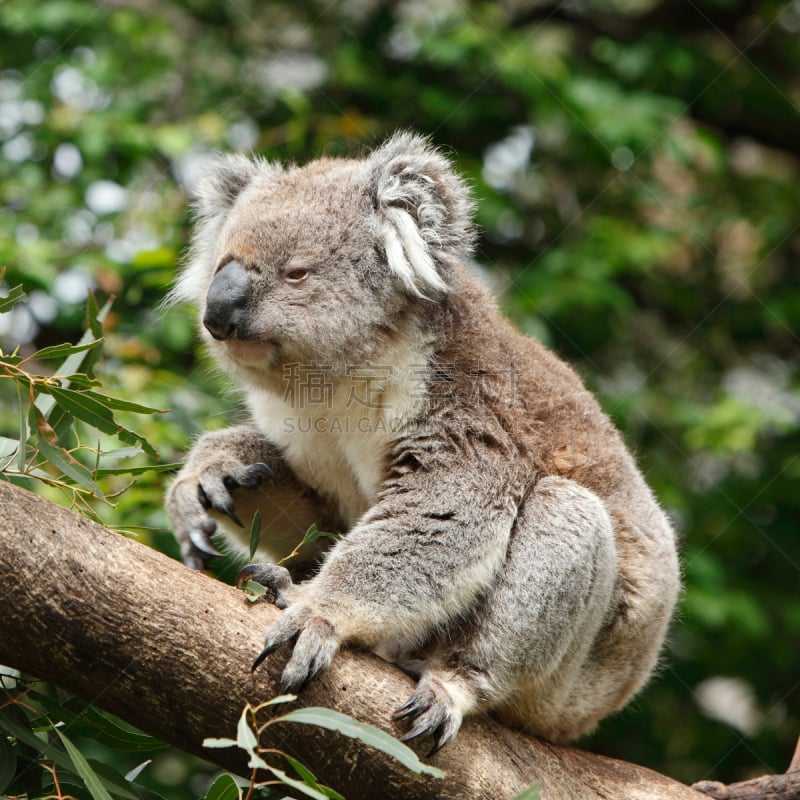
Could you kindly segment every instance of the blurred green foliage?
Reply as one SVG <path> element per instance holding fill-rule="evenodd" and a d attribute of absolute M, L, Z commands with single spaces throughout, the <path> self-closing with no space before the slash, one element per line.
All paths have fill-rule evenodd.
<path fill-rule="evenodd" d="M 0 255 L 9 288 L 21 282 L 30 299 L 26 307 L 0 316 L 0 341 L 6 354 L 19 344 L 23 356 L 41 347 L 79 339 L 87 289 L 117 298 L 105 323 L 106 360 L 96 366 L 107 393 L 171 412 L 139 420 L 137 430 L 158 447 L 163 462 L 177 461 L 193 435 L 236 417 L 237 399 L 208 367 L 195 345 L 191 311 L 158 308 L 188 237 L 186 192 L 211 151 L 235 148 L 289 160 L 359 151 L 401 126 L 421 131 L 449 149 L 474 188 L 482 234 L 477 260 L 516 323 L 575 363 L 625 433 L 654 488 L 682 532 L 686 589 L 660 674 L 638 700 L 583 744 L 590 749 L 645 764 L 687 782 L 711 777 L 727 781 L 785 769 L 800 730 L 800 377 L 800 5 L 776 0 L 582 0 L 567 4 L 537 0 L 492 2 L 355 0 L 274 2 L 251 0 L 5 0 L 0 6 Z M 165 550 L 173 547 L 161 506 L 164 477 L 152 472 L 98 513 L 112 526 L 136 530 Z M 17 433 L 16 394 L 0 383 L 0 437 Z"/>

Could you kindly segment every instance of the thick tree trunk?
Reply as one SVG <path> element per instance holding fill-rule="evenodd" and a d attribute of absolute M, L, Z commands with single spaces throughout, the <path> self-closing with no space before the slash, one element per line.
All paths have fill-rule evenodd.
<path fill-rule="evenodd" d="M 0 662 L 55 683 L 156 736 L 240 774 L 249 774 L 236 749 L 203 749 L 204 737 L 233 737 L 245 701 L 257 703 L 277 694 L 277 681 L 286 653 L 276 652 L 254 676 L 249 668 L 261 645 L 263 632 L 279 612 L 264 603 L 250 604 L 241 593 L 15 486 L 0 481 Z M 356 741 L 309 726 L 289 723 L 270 727 L 271 744 L 301 758 L 323 780 L 349 798 L 439 798 L 493 800 L 512 797 L 532 782 L 540 780 L 546 800 L 592 800 L 611 797 L 629 800 L 695 800 L 704 796 L 650 770 L 566 747 L 555 747 L 509 730 L 488 719 L 470 719 L 457 738 L 430 761 L 448 773 L 445 781 L 411 773 L 392 759 Z M 410 678 L 373 655 L 344 650 L 327 673 L 318 677 L 302 693 L 299 704 L 328 706 L 396 734 L 400 732 L 391 720 L 392 710 L 406 700 L 412 689 Z"/>

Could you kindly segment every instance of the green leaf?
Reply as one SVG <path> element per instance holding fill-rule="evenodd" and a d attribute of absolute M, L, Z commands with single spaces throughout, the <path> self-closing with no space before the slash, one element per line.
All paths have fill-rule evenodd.
<path fill-rule="evenodd" d="M 241 715 L 237 727 L 237 746 L 252 754 L 257 746 L 257 738 L 251 726 L 249 718 L 250 714 L 250 707 L 246 706 Z"/>
<path fill-rule="evenodd" d="M 133 769 L 127 775 L 123 775 L 111 765 L 90 758 L 88 762 L 109 792 L 117 800 L 162 800 L 161 796 L 150 790 L 145 789 L 141 786 L 133 783 L 134 778 L 149 764 L 150 760 L 144 762 Z"/>
<path fill-rule="evenodd" d="M 0 297 L 0 313 L 4 313 L 10 310 L 16 304 L 26 299 L 26 295 L 20 284 L 10 289 L 8 294 L 4 297 Z"/>
<path fill-rule="evenodd" d="M 109 298 L 99 311 L 97 307 L 97 302 L 94 293 L 90 291 L 87 296 L 86 315 L 86 323 L 87 329 L 83 336 L 92 335 L 96 339 L 102 338 L 103 328 L 103 323 L 114 301 L 113 297 Z"/>
<path fill-rule="evenodd" d="M 239 744 L 236 740 L 228 738 L 222 738 L 208 737 L 203 740 L 203 747 L 213 749 L 217 748 L 220 749 L 236 746 Z"/>
<path fill-rule="evenodd" d="M 80 751 L 61 730 L 55 727 L 55 731 L 61 740 L 72 762 L 74 769 L 84 782 L 84 784 L 94 800 L 112 800 L 111 796 L 96 773 Z"/>
<path fill-rule="evenodd" d="M 247 599 L 251 602 L 256 602 L 266 595 L 266 588 L 262 585 L 250 579 L 248 579 L 242 586 L 242 590 L 243 590 Z"/>
<path fill-rule="evenodd" d="M 249 755 L 248 767 L 252 768 L 268 769 L 266 762 L 258 755 L 257 750 L 258 744 L 255 732 L 252 730 L 249 718 L 252 710 L 249 704 L 244 708 L 237 727 L 237 738 L 235 744 L 240 748 L 246 751 Z M 209 741 L 223 741 L 213 739 Z M 219 746 L 227 746 L 220 744 Z"/>
<path fill-rule="evenodd" d="M 57 709 L 53 709 L 52 714 L 59 713 L 68 722 L 70 729 L 92 738 L 113 749 L 126 752 L 149 752 L 167 747 L 166 743 L 153 736 L 141 732 L 117 720 L 94 706 L 81 704 L 82 708 L 79 713 L 73 713 L 67 704 L 62 703 Z"/>
<path fill-rule="evenodd" d="M 90 292 L 87 299 L 87 327 L 78 343 L 77 347 L 96 341 L 102 341 L 102 323 L 111 308 L 112 300 L 107 301 L 98 313 L 94 296 Z M 71 353 L 55 372 L 63 376 L 74 376 L 82 369 L 86 375 L 93 376 L 93 368 L 101 354 L 102 348 L 92 349 Z M 55 403 L 55 398 L 45 395 L 39 395 L 35 403 L 57 431 L 59 427 L 60 419 L 51 419 L 50 414 Z M 61 385 L 65 388 L 70 385 L 70 378 L 64 378 Z M 57 410 L 56 418 L 63 414 L 63 409 Z"/>
<path fill-rule="evenodd" d="M 152 763 L 152 759 L 147 759 L 126 773 L 124 777 L 126 781 L 131 782 L 135 781 L 138 777 L 144 770 L 148 766 Z"/>
<path fill-rule="evenodd" d="M 87 467 L 77 461 L 65 450 L 57 445 L 51 444 L 46 433 L 37 425 L 36 445 L 43 456 L 65 476 L 69 478 L 77 484 L 102 497 L 102 491 L 94 481 L 91 473 Z M 37 423 L 48 424 L 39 410 L 35 405 L 31 407 L 31 415 L 36 418 Z"/>
<path fill-rule="evenodd" d="M 98 477 L 110 475 L 131 475 L 131 476 L 154 472 L 158 473 L 163 472 L 174 471 L 182 465 L 178 463 L 172 463 L 168 464 L 154 464 L 131 467 L 103 468 L 98 468 L 93 473 Z"/>
<path fill-rule="evenodd" d="M 30 435 L 30 431 L 28 423 L 29 401 L 29 394 L 26 390 L 26 386 L 22 382 L 17 382 L 16 387 L 18 399 L 19 421 L 19 445 L 17 453 L 17 469 L 20 473 L 25 471 L 27 456 L 27 442 Z"/>
<path fill-rule="evenodd" d="M 102 345 L 104 339 L 96 339 L 84 344 L 74 345 L 67 343 L 46 347 L 36 352 L 32 357 L 38 360 L 44 360 L 56 358 L 65 358 L 74 354 L 82 353 Z"/>
<path fill-rule="evenodd" d="M 16 771 L 17 756 L 15 748 L 6 736 L 0 736 L 0 793 L 4 792 L 14 776 Z"/>
<path fill-rule="evenodd" d="M 241 797 L 241 791 L 232 776 L 227 773 L 218 777 L 211 786 L 206 795 L 206 800 L 239 800 Z"/>
<path fill-rule="evenodd" d="M 332 800 L 346 800 L 343 796 L 331 788 L 320 784 L 312 772 L 304 765 L 286 753 L 282 753 L 283 756 L 305 783 L 312 788 L 323 793 L 324 795 Z"/>
<path fill-rule="evenodd" d="M 540 800 L 541 793 L 540 791 L 541 787 L 539 782 L 535 782 L 529 786 L 513 798 L 513 800 Z"/>
<path fill-rule="evenodd" d="M 100 455 L 103 459 L 110 459 L 115 460 L 135 457 L 143 454 L 143 450 L 137 446 L 129 446 L 101 452 Z"/>
<path fill-rule="evenodd" d="M 0 462 L 7 458 L 9 464 L 17 453 L 20 445 L 19 440 L 9 438 L 0 436 Z M 7 465 L 0 464 L 0 469 L 3 469 Z"/>
<path fill-rule="evenodd" d="M 373 726 L 354 720 L 348 716 L 329 709 L 318 707 L 310 707 L 292 711 L 276 719 L 276 722 L 294 722 L 314 725 L 339 732 L 346 736 L 359 739 L 365 743 L 395 758 L 406 767 L 414 772 L 428 774 L 437 778 L 445 778 L 445 773 L 438 769 L 422 763 L 413 751 L 397 739 Z"/>
<path fill-rule="evenodd" d="M 270 768 L 268 764 L 254 751 L 250 753 L 250 757 L 247 766 L 251 769 L 256 769 L 269 770 Z"/>
<path fill-rule="evenodd" d="M 266 765 L 266 769 L 273 774 L 285 785 L 293 788 L 303 794 L 316 800 L 327 800 L 330 796 L 322 791 L 321 789 L 317 789 L 303 782 L 290 777 L 280 769 Z"/>
<path fill-rule="evenodd" d="M 117 423 L 113 416 L 111 409 L 104 405 L 105 397 L 94 392 L 73 390 L 50 385 L 44 384 L 39 387 L 41 391 L 52 396 L 58 405 L 66 411 L 100 431 L 115 436 L 131 445 L 140 445 L 148 455 L 154 458 L 158 458 L 158 454 L 150 444 L 141 436 Z"/>
<path fill-rule="evenodd" d="M 149 415 L 156 414 L 166 413 L 167 409 L 157 409 L 129 401 L 107 395 L 94 391 L 82 392 L 91 397 L 111 409 Z"/>
<path fill-rule="evenodd" d="M 251 522 L 249 537 L 249 560 L 252 561 L 259 545 L 261 534 L 261 514 L 260 510 L 257 510 L 254 515 Z"/>
<path fill-rule="evenodd" d="M 318 528 L 316 524 L 312 523 L 304 535 L 300 546 L 310 543 L 320 538 L 329 538 L 336 541 L 342 538 L 339 534 L 336 533 L 323 531 Z"/>
<path fill-rule="evenodd" d="M 288 703 L 297 700 L 297 695 L 291 694 L 285 694 L 276 696 L 260 705 L 264 707 L 279 704 Z"/>

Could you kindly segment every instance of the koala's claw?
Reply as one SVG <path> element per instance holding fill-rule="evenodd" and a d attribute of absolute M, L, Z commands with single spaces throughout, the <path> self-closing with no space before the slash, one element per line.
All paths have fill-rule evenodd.
<path fill-rule="evenodd" d="M 244 468 L 239 475 L 234 475 L 228 474 L 223 477 L 223 484 L 228 491 L 238 488 L 243 488 L 250 489 L 260 487 L 266 479 L 273 483 L 275 482 L 274 472 L 268 465 L 262 462 L 258 462 Z"/>
<path fill-rule="evenodd" d="M 427 707 L 422 705 L 412 696 L 406 703 L 398 708 L 393 715 L 393 719 L 399 721 L 414 716 L 423 712 Z"/>
<path fill-rule="evenodd" d="M 197 495 L 200 505 L 206 510 L 212 509 L 228 517 L 239 527 L 245 527 L 235 510 L 235 506 L 231 493 L 237 488 L 250 489 L 258 488 L 267 480 L 274 481 L 274 473 L 268 465 L 262 462 L 258 462 L 249 466 L 239 465 L 234 468 L 230 467 L 233 471 L 222 475 L 205 475 L 197 485 Z"/>
<path fill-rule="evenodd" d="M 203 571 L 206 566 L 204 558 L 193 553 L 191 553 L 183 557 L 183 562 L 185 566 L 194 571 Z"/>
<path fill-rule="evenodd" d="M 208 538 L 216 532 L 218 519 L 212 511 L 226 516 L 241 528 L 245 527 L 236 510 L 233 493 L 238 488 L 248 490 L 255 489 L 268 480 L 275 481 L 274 472 L 267 463 L 259 462 L 247 464 L 236 458 L 225 456 L 224 448 L 220 448 L 218 459 L 214 460 L 215 453 L 205 454 L 197 460 L 198 464 L 188 463 L 168 490 L 166 504 L 176 537 L 180 544 L 184 564 L 195 570 L 205 570 L 208 559 L 221 555 Z"/>
<path fill-rule="evenodd" d="M 211 494 L 207 492 L 203 485 L 198 483 L 197 488 L 197 493 L 200 504 L 205 510 L 213 509 L 229 517 L 234 523 L 243 528 L 244 526 L 235 511 L 233 500 L 229 493 L 230 490 L 239 486 L 238 482 L 226 475 L 223 479 L 224 493 L 217 493 Z"/>
<path fill-rule="evenodd" d="M 208 557 L 218 557 L 222 555 L 216 548 L 211 541 L 209 537 L 216 529 L 216 524 L 212 519 L 209 523 L 200 528 L 194 528 L 190 530 L 188 534 L 193 550 L 198 552 L 192 553 L 193 556 L 199 556 L 201 560 Z"/>
<path fill-rule="evenodd" d="M 245 475 L 239 482 L 239 486 L 246 488 L 255 488 L 262 485 L 265 480 L 275 483 L 275 476 L 273 471 L 266 463 L 260 462 L 256 462 L 247 469 Z"/>
<path fill-rule="evenodd" d="M 299 633 L 307 616 L 303 614 L 304 609 L 296 607 L 287 611 L 268 629 L 264 647 L 253 663 L 250 671 L 255 671 L 268 656 L 282 645 L 288 642 Z"/>
<path fill-rule="evenodd" d="M 283 693 L 302 690 L 319 672 L 329 667 L 340 645 L 335 636 L 333 626 L 325 619 L 313 616 L 305 625 L 298 638 L 291 657 L 283 672 L 279 687 Z"/>
<path fill-rule="evenodd" d="M 339 643 L 332 624 L 320 617 L 311 617 L 308 609 L 296 606 L 289 609 L 267 632 L 265 647 L 256 659 L 252 667 L 253 671 L 273 652 L 288 641 L 297 636 L 291 658 L 284 668 L 280 682 L 280 689 L 282 693 L 301 690 L 321 671 L 329 666 L 339 648 Z"/>
<path fill-rule="evenodd" d="M 249 579 L 267 588 L 267 600 L 280 609 L 287 609 L 290 603 L 295 589 L 289 572 L 286 568 L 273 564 L 266 563 L 262 564 L 250 564 L 242 568 L 238 574 L 236 584 L 240 589 Z"/>
<path fill-rule="evenodd" d="M 399 739 L 404 742 L 428 734 L 433 736 L 434 746 L 428 754 L 430 756 L 434 754 L 455 737 L 461 725 L 462 715 L 455 707 L 445 687 L 435 678 L 423 678 L 408 701 L 395 712 L 394 720 L 413 719 L 412 728 Z"/>

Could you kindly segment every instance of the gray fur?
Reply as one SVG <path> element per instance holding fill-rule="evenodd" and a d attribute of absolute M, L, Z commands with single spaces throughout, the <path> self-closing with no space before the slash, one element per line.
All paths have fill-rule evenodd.
<path fill-rule="evenodd" d="M 265 524 L 261 556 L 274 561 L 288 554 L 311 522 L 346 535 L 321 555 L 321 542 L 305 547 L 291 569 L 297 575 L 321 557 L 313 578 L 287 589 L 285 574 L 271 592 L 289 606 L 268 634 L 264 656 L 300 634 L 282 680 L 286 688 L 298 687 L 329 663 L 340 644 L 352 643 L 374 648 L 419 676 L 419 689 L 397 716 L 411 721 L 410 735 L 433 733 L 437 747 L 453 737 L 464 714 L 490 710 L 504 721 L 555 741 L 573 740 L 626 703 L 652 674 L 680 586 L 674 533 L 612 424 L 569 366 L 510 326 L 464 265 L 474 239 L 469 192 L 444 157 L 421 138 L 402 132 L 364 159 L 324 159 L 286 168 L 233 156 L 218 162 L 201 188 L 194 244 L 173 296 L 197 304 L 202 319 L 208 295 L 226 307 L 216 275 L 248 273 L 251 293 L 230 334 L 202 332 L 219 365 L 241 386 L 252 422 L 200 438 L 167 495 L 167 507 L 188 564 L 201 567 L 207 557 L 196 545 L 219 525 L 231 541 L 242 540 L 253 511 L 260 506 Z M 261 570 L 259 580 L 269 585 L 275 570 Z M 267 468 L 271 468 L 275 480 L 256 485 Z"/>

